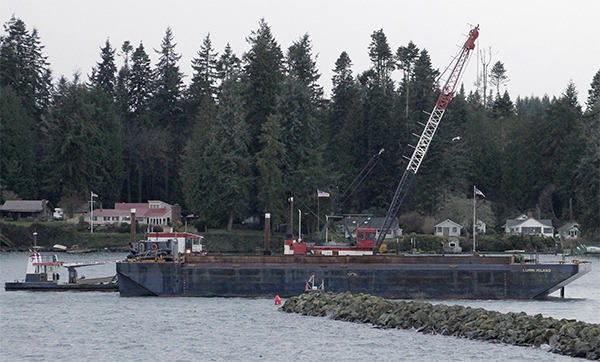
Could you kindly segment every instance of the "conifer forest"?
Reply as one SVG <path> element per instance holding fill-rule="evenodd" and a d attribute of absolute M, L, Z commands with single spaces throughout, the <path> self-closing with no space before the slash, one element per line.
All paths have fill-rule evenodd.
<path fill-rule="evenodd" d="M 181 205 L 184 214 L 195 214 L 206 227 L 232 229 L 251 219 L 271 213 L 271 226 L 285 225 L 289 217 L 288 198 L 293 195 L 296 209 L 301 207 L 306 230 L 316 232 L 335 203 L 342 213 L 384 216 L 413 149 L 440 91 L 440 77 L 445 69 L 433 69 L 426 44 L 389 44 L 383 29 L 374 31 L 365 47 L 372 64 L 368 69 L 354 69 L 350 54 L 342 51 L 334 65 L 332 79 L 321 79 L 309 34 L 301 35 L 292 44 L 280 45 L 265 19 L 258 20 L 256 29 L 238 36 L 246 38 L 249 50 L 240 55 L 229 46 L 214 50 L 209 34 L 203 37 L 192 63 L 193 74 L 182 74 L 174 29 L 167 28 L 162 39 L 147 39 L 160 47 L 126 41 L 122 44 L 100 43 L 97 63 L 83 74 L 55 78 L 44 50 L 43 39 L 34 27 L 14 16 L 5 22 L 0 39 L 0 203 L 8 199 L 44 199 L 68 211 L 88 201 L 90 192 L 96 192 L 103 207 L 112 208 L 115 202 L 142 202 L 158 200 Z M 478 214 L 492 233 L 500 233 L 505 220 L 530 212 L 542 219 L 551 219 L 556 228 L 568 222 L 579 222 L 584 238 L 600 239 L 600 69 L 589 82 L 589 89 L 577 89 L 569 82 L 560 96 L 511 97 L 507 89 L 509 66 L 498 60 L 475 79 L 462 79 L 475 89 L 466 93 L 464 83 L 448 108 L 400 212 L 400 226 L 407 232 L 431 232 L 434 223 L 449 218 L 464 225 L 472 224 L 473 187 L 483 191 L 486 198 L 477 202 Z M 362 182 L 354 182 L 372 158 L 376 164 Z M 317 198 L 317 189 L 330 193 L 330 198 Z M 578 93 L 587 95 L 586 104 L 579 104 Z M 326 95 L 323 84 L 332 90 Z"/>

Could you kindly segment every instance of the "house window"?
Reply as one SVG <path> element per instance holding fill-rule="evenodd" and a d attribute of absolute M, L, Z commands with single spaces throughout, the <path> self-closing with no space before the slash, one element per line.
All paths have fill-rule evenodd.
<path fill-rule="evenodd" d="M 552 234 L 552 228 L 543 228 L 543 233 L 546 234 Z"/>
<path fill-rule="evenodd" d="M 453 233 L 456 233 L 457 231 L 457 227 L 453 227 L 452 230 Z"/>
<path fill-rule="evenodd" d="M 577 230 L 573 229 L 571 230 L 569 230 L 568 235 L 571 237 L 577 237 Z"/>
<path fill-rule="evenodd" d="M 443 232 L 443 228 L 441 227 L 437 227 L 437 232 L 442 233 Z"/>

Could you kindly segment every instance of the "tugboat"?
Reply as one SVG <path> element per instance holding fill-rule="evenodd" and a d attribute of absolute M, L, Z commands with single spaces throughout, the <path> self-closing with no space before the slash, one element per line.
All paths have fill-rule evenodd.
<path fill-rule="evenodd" d="M 73 263 L 66 263 L 58 260 L 56 255 L 43 257 L 38 251 L 30 251 L 25 279 L 24 281 L 5 282 L 5 291 L 25 290 L 34 291 L 93 291 L 114 292 L 118 291 L 117 275 L 112 276 L 93 278 L 78 277 L 77 268 L 86 266 L 106 264 L 108 262 L 102 261 L 81 262 Z M 68 280 L 65 282 L 60 282 L 59 267 L 67 268 L 68 272 Z"/>

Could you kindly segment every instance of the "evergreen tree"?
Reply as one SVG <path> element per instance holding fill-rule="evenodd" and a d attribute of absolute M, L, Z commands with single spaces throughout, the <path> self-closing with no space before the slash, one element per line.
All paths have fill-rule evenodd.
<path fill-rule="evenodd" d="M 323 132 L 327 138 L 325 156 L 326 162 L 335 166 L 336 171 L 341 174 L 337 186 L 333 189 L 340 192 L 344 192 L 366 164 L 368 160 L 357 146 L 363 137 L 362 110 L 362 101 L 359 87 L 352 73 L 352 62 L 347 52 L 342 52 L 336 61 L 332 79 L 333 87 L 328 121 L 323 128 Z M 358 213 L 361 208 L 355 198 L 350 198 L 346 205 L 340 205 L 345 211 Z M 365 194 L 364 190 L 357 191 L 355 195 Z M 334 195 L 332 197 L 340 197 L 344 195 Z"/>
<path fill-rule="evenodd" d="M 135 116 L 140 117 L 148 112 L 149 108 L 149 103 L 154 91 L 153 85 L 154 81 L 154 75 L 151 66 L 150 59 L 142 43 L 139 45 L 132 54 L 132 65 L 128 81 L 129 96 L 130 102 L 129 106 L 130 110 Z"/>
<path fill-rule="evenodd" d="M 318 106 L 321 103 L 323 94 L 323 89 L 318 83 L 320 76 L 316 67 L 316 59 L 313 59 L 311 42 L 307 33 L 299 39 L 301 40 L 296 41 L 288 48 L 286 60 L 288 74 L 302 84 L 311 90 L 311 98 L 313 103 Z"/>
<path fill-rule="evenodd" d="M 544 120 L 539 126 L 539 136 L 534 140 L 541 158 L 544 162 L 540 164 L 542 173 L 547 181 L 545 187 L 539 195 L 539 202 L 542 212 L 556 220 L 562 220 L 568 216 L 570 200 L 574 195 L 575 185 L 573 181 L 573 166 L 577 164 L 581 155 L 584 151 L 582 119 L 582 113 L 577 98 L 577 91 L 571 82 L 562 96 L 552 102 Z"/>
<path fill-rule="evenodd" d="M 0 86 L 9 86 L 13 88 L 16 94 L 20 99 L 25 110 L 37 118 L 44 112 L 50 102 L 51 82 L 51 73 L 48 67 L 47 57 L 42 55 L 43 45 L 42 47 L 36 28 L 29 33 L 24 22 L 13 16 L 4 26 L 4 35 L 0 37 Z"/>
<path fill-rule="evenodd" d="M 395 67 L 395 60 L 385 34 L 382 29 L 374 32 L 371 36 L 371 42 L 369 46 L 369 56 L 375 72 L 378 83 L 385 84 L 390 82 L 391 74 Z"/>
<path fill-rule="evenodd" d="M 496 96 L 500 98 L 500 87 L 507 84 L 509 80 L 506 74 L 506 70 L 503 63 L 498 60 L 493 66 L 490 72 L 490 77 L 489 81 L 492 86 L 496 89 Z"/>
<path fill-rule="evenodd" d="M 228 42 L 223 52 L 220 56 L 217 62 L 217 72 L 220 83 L 220 87 L 224 81 L 233 77 L 238 77 L 241 72 L 241 60 L 236 56 L 231 47 Z"/>
<path fill-rule="evenodd" d="M 240 85 L 236 80 L 230 80 L 225 83 L 220 101 L 221 105 L 218 110 L 214 124 L 209 128 L 195 127 L 194 137 L 186 149 L 186 168 L 183 172 L 184 188 L 188 205 L 195 211 L 201 212 L 209 225 L 224 226 L 231 231 L 235 220 L 240 220 L 247 215 L 249 208 L 249 192 L 252 181 L 251 168 L 252 160 L 248 153 L 248 132 L 244 120 L 244 113 Z M 206 144 L 198 143 L 207 140 Z M 200 199 L 199 195 L 204 197 Z"/>
<path fill-rule="evenodd" d="M 32 117 L 23 106 L 21 101 L 12 87 L 8 86 L 0 86 L 0 199 L 3 199 L 1 191 L 8 190 L 25 199 L 30 199 L 38 197 L 35 179 L 35 171 L 37 164 L 34 152 L 32 126 L 33 121 Z"/>
<path fill-rule="evenodd" d="M 105 45 L 101 49 L 101 62 L 97 63 L 90 80 L 93 86 L 100 89 L 110 96 L 114 96 L 116 85 L 116 76 L 117 70 L 114 57 L 115 55 L 115 51 L 112 47 L 108 39 L 107 38 Z"/>
<path fill-rule="evenodd" d="M 305 170 L 314 159 L 322 159 L 322 155 L 315 154 L 319 149 L 322 153 L 320 136 L 329 137 L 321 132 L 321 124 L 319 116 L 319 107 L 322 102 L 323 91 L 317 82 L 320 76 L 316 68 L 316 64 L 311 53 L 311 45 L 308 35 L 304 35 L 301 39 L 288 48 L 286 60 L 288 68 L 288 75 L 284 81 L 280 97 L 278 98 L 277 113 L 279 118 L 286 151 L 286 159 L 285 170 L 287 177 L 287 189 L 299 197 L 312 196 L 317 185 L 310 186 L 307 195 L 302 193 L 298 180 L 298 175 L 301 170 Z M 285 195 L 282 195 L 281 202 L 285 202 Z M 323 168 L 327 167 L 323 164 L 319 164 Z"/>
<path fill-rule="evenodd" d="M 397 68 L 403 71 L 403 80 L 401 84 L 400 91 L 404 94 L 405 116 L 408 117 L 409 113 L 410 85 L 411 85 L 410 81 L 414 76 L 414 72 L 415 62 L 419 54 L 419 49 L 411 40 L 406 47 L 402 46 L 397 49 L 396 58 L 398 62 Z"/>
<path fill-rule="evenodd" d="M 155 68 L 154 90 L 150 108 L 151 112 L 149 116 L 152 124 L 164 131 L 169 141 L 165 164 L 161 165 L 154 171 L 161 177 L 149 196 L 159 198 L 168 202 L 175 202 L 180 196 L 180 185 L 178 177 L 178 171 L 181 167 L 181 154 L 187 140 L 187 125 L 184 117 L 182 92 L 183 86 L 183 76 L 177 63 L 181 57 L 175 50 L 174 37 L 171 28 L 167 28 L 161 44 L 161 49 L 156 51 L 160 56 Z"/>
<path fill-rule="evenodd" d="M 195 112 L 204 98 L 214 100 L 217 95 L 217 86 L 216 84 L 218 76 L 217 67 L 218 53 L 214 52 L 210 38 L 210 33 L 205 38 L 196 58 L 192 59 L 192 65 L 193 73 L 190 85 L 188 91 L 188 100 L 191 104 L 191 114 Z"/>
<path fill-rule="evenodd" d="M 18 126 L 24 134 L 20 135 L 22 141 L 33 140 L 30 144 L 24 143 L 19 147 L 31 147 L 35 157 L 32 161 L 29 157 L 30 153 L 24 150 L 22 155 L 2 155 L 6 160 L 8 164 L 17 160 L 24 162 L 28 161 L 38 163 L 46 152 L 46 126 L 45 115 L 49 106 L 52 87 L 51 73 L 47 59 L 42 53 L 43 49 L 37 30 L 28 31 L 24 22 L 12 16 L 10 20 L 4 25 L 4 33 L 0 38 L 0 87 L 8 92 L 10 87 L 20 101 L 20 108 L 26 112 L 26 120 L 24 127 Z M 22 193 L 32 195 L 29 183 L 33 183 L 38 190 L 44 177 L 40 167 L 34 167 L 34 175 L 28 175 L 32 166 L 28 164 L 18 165 L 21 170 L 16 173 L 34 178 L 29 181 L 24 180 L 17 183 L 23 185 Z M 6 120 L 6 130 L 8 134 L 16 129 L 12 127 L 17 125 Z M 16 116 L 21 112 L 14 110 L 18 113 L 7 115 L 0 114 L 0 118 Z M 7 98 L 13 93 L 6 93 Z M 0 170 L 6 172 L 10 170 Z"/>
<path fill-rule="evenodd" d="M 155 50 L 159 55 L 159 59 L 154 71 L 154 92 L 152 100 L 152 117 L 155 124 L 170 130 L 179 131 L 180 116 L 182 111 L 181 106 L 183 82 L 183 76 L 177 64 L 181 57 L 175 50 L 176 45 L 171 28 L 167 28 L 161 44 L 161 50 Z"/>
<path fill-rule="evenodd" d="M 199 112 L 189 140 L 184 149 L 183 158 L 184 167 L 180 170 L 180 175 L 182 182 L 182 190 L 186 206 L 198 216 L 200 221 L 207 223 L 211 226 L 218 227 L 220 224 L 217 217 L 214 217 L 212 211 L 206 207 L 207 200 L 213 200 L 214 177 L 211 173 L 214 168 L 213 162 L 219 162 L 213 152 L 211 146 L 214 141 L 216 122 L 216 111 L 213 106 L 209 112 Z"/>
<path fill-rule="evenodd" d="M 514 106 L 507 91 L 506 90 L 502 96 L 498 94 L 495 100 L 492 105 L 492 109 L 491 110 L 493 118 L 498 120 L 507 119 L 514 116 Z"/>
<path fill-rule="evenodd" d="M 118 201 L 123 178 L 120 143 L 120 129 L 115 115 L 113 103 L 102 90 L 91 90 L 79 82 L 77 77 L 72 83 L 61 78 L 50 114 L 49 127 L 49 150 L 44 163 L 46 167 L 45 172 L 47 176 L 44 190 L 51 200 L 59 200 L 64 197 L 70 197 L 92 189 L 106 201 Z"/>
<path fill-rule="evenodd" d="M 413 91 L 411 96 L 410 117 L 413 123 L 418 122 L 425 124 L 428 118 L 426 112 L 430 112 L 433 108 L 439 94 L 436 80 L 439 75 L 439 71 L 433 69 L 429 53 L 425 49 L 420 52 L 414 64 L 414 76 L 411 82 L 410 87 Z"/>
<path fill-rule="evenodd" d="M 443 151 L 440 155 L 440 163 L 437 172 L 441 181 L 441 187 L 445 208 L 451 200 L 459 199 L 463 199 L 470 194 L 466 191 L 472 188 L 473 178 L 472 169 L 471 144 L 469 140 L 477 136 L 469 134 L 469 108 L 464 91 L 464 87 L 461 86 L 459 91 L 454 97 L 449 108 L 445 112 L 436 132 L 436 135 L 433 142 L 440 146 L 436 148 Z M 483 188 L 483 184 L 478 186 Z"/>
<path fill-rule="evenodd" d="M 295 79 L 290 77 L 286 77 L 281 94 L 278 101 L 277 114 L 281 128 L 286 151 L 286 175 L 289 176 L 288 183 L 288 187 L 294 187 L 297 183 L 295 173 L 303 168 L 308 160 L 310 151 L 318 145 L 318 138 L 317 125 L 313 105 L 311 101 L 311 93 L 309 88 Z M 293 192 L 297 190 L 291 189 Z"/>
<path fill-rule="evenodd" d="M 515 105 L 516 114 L 514 118 L 508 121 L 506 129 L 506 139 L 502 156 L 502 176 L 500 192 L 507 212 L 512 218 L 518 213 L 522 213 L 536 204 L 538 195 L 544 187 L 543 183 L 545 178 L 541 173 L 540 168 L 541 159 L 536 145 L 533 141 L 539 138 L 539 126 L 542 121 L 542 115 L 546 112 L 548 105 L 538 98 L 518 98 Z"/>
<path fill-rule="evenodd" d="M 251 138 L 249 148 L 250 153 L 254 154 L 259 150 L 258 139 L 262 125 L 270 115 L 276 114 L 277 98 L 280 92 L 283 79 L 283 72 L 282 67 L 283 55 L 279 45 L 271 34 L 271 30 L 265 20 L 261 18 L 258 30 L 252 32 L 248 39 L 250 50 L 243 55 L 244 69 L 243 79 L 245 86 L 244 100 L 247 112 L 246 118 Z"/>
<path fill-rule="evenodd" d="M 127 141 L 123 144 L 124 160 L 126 167 L 126 181 L 124 185 L 124 197 L 130 202 L 143 202 L 148 199 L 152 198 L 156 174 L 162 165 L 167 163 L 165 152 L 168 148 L 166 140 L 170 138 L 164 136 L 160 130 L 155 130 L 150 119 L 150 101 L 154 92 L 153 85 L 154 78 L 150 63 L 150 59 L 141 42 L 131 55 L 131 68 L 125 81 L 128 94 L 122 98 L 127 99 L 128 109 L 127 115 L 122 118 L 123 123 L 124 137 Z"/>
<path fill-rule="evenodd" d="M 426 124 L 428 117 L 427 112 L 432 110 L 439 95 L 436 79 L 440 72 L 432 68 L 429 54 L 424 48 L 414 62 L 414 73 L 409 85 L 412 92 L 410 96 L 409 115 L 406 124 L 403 129 L 402 135 L 410 134 L 409 144 L 414 145 L 419 141 L 415 135 L 420 135 L 423 130 L 422 124 Z M 439 134 L 436 134 L 420 167 L 419 172 L 410 193 L 405 200 L 406 210 L 416 210 L 433 215 L 444 201 L 444 195 L 443 180 L 437 170 L 441 169 L 445 151 L 439 139 Z M 411 153 L 407 157 L 411 155 L 413 150 L 407 150 Z"/>
<path fill-rule="evenodd" d="M 594 76 L 588 92 L 588 98 L 586 102 L 586 115 L 592 115 L 600 113 L 600 70 Z"/>
<path fill-rule="evenodd" d="M 117 74 L 115 88 L 115 98 L 117 105 L 119 116 L 127 120 L 130 111 L 129 106 L 131 102 L 130 97 L 130 81 L 131 71 L 129 63 L 129 54 L 134 50 L 129 41 L 125 41 L 122 45 L 121 49 L 122 53 L 121 54 L 124 58 L 123 66 L 119 70 Z"/>
<path fill-rule="evenodd" d="M 578 221 L 581 225 L 585 235 L 591 238 L 600 236 L 600 218 L 596 217 L 600 214 L 600 71 L 598 71 L 593 78 L 588 92 L 587 107 L 584 117 L 583 134 L 585 145 L 577 166 L 575 172 L 576 189 L 574 190 L 577 203 L 575 207 L 575 215 L 577 219 L 572 221 Z"/>
<path fill-rule="evenodd" d="M 258 192 L 257 201 L 259 210 L 271 213 L 271 219 L 275 226 L 287 220 L 285 202 L 285 188 L 282 170 L 284 165 L 282 160 L 285 159 L 285 146 L 281 139 L 281 130 L 276 116 L 273 115 L 268 117 L 262 128 L 260 139 L 261 149 L 256 156 L 256 163 L 258 171 L 257 186 Z"/>

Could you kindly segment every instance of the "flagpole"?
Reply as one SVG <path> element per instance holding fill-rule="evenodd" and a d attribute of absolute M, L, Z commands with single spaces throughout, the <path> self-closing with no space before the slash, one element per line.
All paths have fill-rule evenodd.
<path fill-rule="evenodd" d="M 476 250 L 476 238 L 475 233 L 476 235 L 476 228 L 475 230 L 476 224 L 476 188 L 474 184 L 473 189 L 473 254 L 475 254 Z"/>
<path fill-rule="evenodd" d="M 98 197 L 99 196 L 92 191 L 90 191 L 90 233 L 93 234 L 93 199 L 94 197 Z"/>
<path fill-rule="evenodd" d="M 90 195 L 90 233 L 93 234 L 93 193 L 91 190 Z"/>
<path fill-rule="evenodd" d="M 298 231 L 299 229 L 298 237 L 298 241 L 300 242 L 302 241 L 301 224 L 301 220 L 302 214 L 301 209 L 298 209 Z"/>

